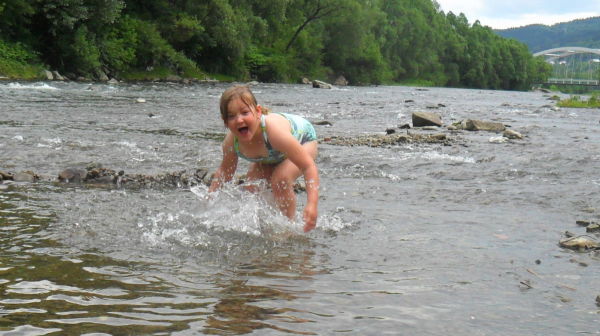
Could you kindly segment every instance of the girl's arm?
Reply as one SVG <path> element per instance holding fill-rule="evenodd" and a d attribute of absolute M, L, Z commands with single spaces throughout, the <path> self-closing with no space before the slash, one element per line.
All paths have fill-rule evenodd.
<path fill-rule="evenodd" d="M 231 180 L 232 179 L 237 167 L 238 158 L 233 146 L 233 137 L 231 133 L 228 133 L 225 138 L 222 145 L 223 154 L 223 158 L 221 163 L 219 167 L 216 171 L 212 178 L 211 184 L 209 188 L 209 192 L 213 192 L 220 188 L 222 184 Z"/>
<path fill-rule="evenodd" d="M 301 145 L 295 137 L 291 134 L 289 122 L 284 117 L 279 118 L 270 118 L 267 130 L 270 143 L 276 149 L 284 153 L 301 171 L 305 180 L 307 196 L 307 201 L 303 215 L 305 223 L 304 232 L 312 230 L 316 225 L 319 191 L 319 178 L 318 169 L 313 158 L 303 145 Z"/>

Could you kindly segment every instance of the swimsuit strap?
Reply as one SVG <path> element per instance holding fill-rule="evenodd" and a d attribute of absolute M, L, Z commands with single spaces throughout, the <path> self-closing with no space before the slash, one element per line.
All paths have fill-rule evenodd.
<path fill-rule="evenodd" d="M 268 149 L 269 153 L 272 149 L 272 147 L 268 140 L 267 132 L 266 119 L 265 115 L 263 113 L 261 116 L 261 129 L 263 134 L 263 138 L 267 149 Z"/>
<path fill-rule="evenodd" d="M 249 158 L 244 155 L 241 152 L 239 148 L 239 143 L 238 138 L 234 136 L 234 149 L 237 155 L 242 158 L 252 162 L 275 162 L 273 163 L 280 162 L 284 156 L 279 152 L 274 149 L 268 140 L 267 132 L 266 119 L 265 115 L 261 115 L 260 127 L 263 134 L 264 141 L 267 151 L 267 156 L 262 158 Z"/>

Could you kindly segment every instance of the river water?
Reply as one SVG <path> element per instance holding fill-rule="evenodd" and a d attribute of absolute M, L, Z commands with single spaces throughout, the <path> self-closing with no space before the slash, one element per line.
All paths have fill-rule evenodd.
<path fill-rule="evenodd" d="M 173 188 L 137 188 L 60 184 L 55 178 L 62 169 L 95 163 L 131 174 L 155 174 L 200 168 L 216 169 L 220 159 L 220 140 L 226 132 L 218 115 L 218 99 L 227 85 L 32 83 L 1 82 L 0 87 L 0 170 L 13 173 L 30 170 L 43 177 L 38 183 L 0 183 L 0 335 L 232 335 L 243 334 L 270 335 L 554 335 L 599 334 L 600 257 L 597 253 L 566 250 L 557 244 L 567 230 L 579 235 L 586 233 L 576 220 L 600 221 L 600 110 L 557 108 L 545 93 L 402 87 L 352 87 L 324 90 L 298 85 L 260 84 L 252 87 L 260 103 L 276 111 L 299 114 L 311 120 L 328 120 L 333 126 L 316 126 L 319 138 L 384 133 L 386 129 L 410 122 L 412 112 L 427 110 L 440 114 L 446 125 L 468 118 L 502 122 L 526 137 L 495 144 L 496 133 L 447 130 L 449 145 L 408 143 L 378 148 L 341 146 L 321 142 L 318 163 L 322 182 L 317 229 L 301 234 L 301 224 L 285 219 L 271 207 L 268 191 L 251 195 L 231 185 L 209 199 L 204 185 Z M 300 210 L 306 194 L 300 193 Z"/>

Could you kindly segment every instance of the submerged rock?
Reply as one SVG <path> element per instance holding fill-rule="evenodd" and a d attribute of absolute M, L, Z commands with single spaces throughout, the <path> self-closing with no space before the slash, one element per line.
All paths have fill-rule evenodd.
<path fill-rule="evenodd" d="M 78 168 L 68 168 L 61 171 L 58 175 L 58 179 L 60 182 L 69 183 L 80 183 L 86 179 L 87 175 L 87 170 Z"/>
<path fill-rule="evenodd" d="M 509 139 L 523 139 L 523 135 L 516 131 L 508 129 L 507 129 L 503 131 L 503 136 Z"/>
<path fill-rule="evenodd" d="M 320 120 L 322 121 L 316 121 L 310 122 L 314 125 L 327 126 L 333 126 L 333 123 L 329 122 L 331 121 L 324 120 Z"/>
<path fill-rule="evenodd" d="M 354 137 L 350 137 L 336 136 L 323 139 L 323 142 L 333 145 L 352 146 L 387 147 L 385 146 L 397 145 L 403 143 L 447 143 L 449 140 L 445 133 L 427 134 L 399 134 L 395 133 L 393 134 L 388 134 L 382 135 L 378 134 L 374 135 L 365 135 Z"/>
<path fill-rule="evenodd" d="M 73 168 L 68 168 L 59 173 L 58 180 L 63 183 L 89 184 L 96 185 L 115 185 L 119 187 L 137 188 L 148 187 L 179 187 L 198 184 L 208 184 L 206 177 L 209 172 L 205 169 L 197 169 L 193 172 L 184 171 L 172 172 L 154 175 L 138 174 L 126 174 L 123 170 L 119 171 L 111 169 L 99 167 L 96 165 L 90 165 L 87 169 Z"/>
<path fill-rule="evenodd" d="M 595 224 L 591 224 L 586 227 L 586 232 L 600 232 L 600 225 L 593 223 Z"/>

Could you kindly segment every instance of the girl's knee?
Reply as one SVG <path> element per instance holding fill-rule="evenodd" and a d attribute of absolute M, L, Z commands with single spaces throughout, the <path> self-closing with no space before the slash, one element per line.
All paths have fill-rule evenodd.
<path fill-rule="evenodd" d="M 278 191 L 293 190 L 293 185 L 294 181 L 291 176 L 289 176 L 285 174 L 274 174 L 271 178 L 271 186 L 273 190 Z"/>

